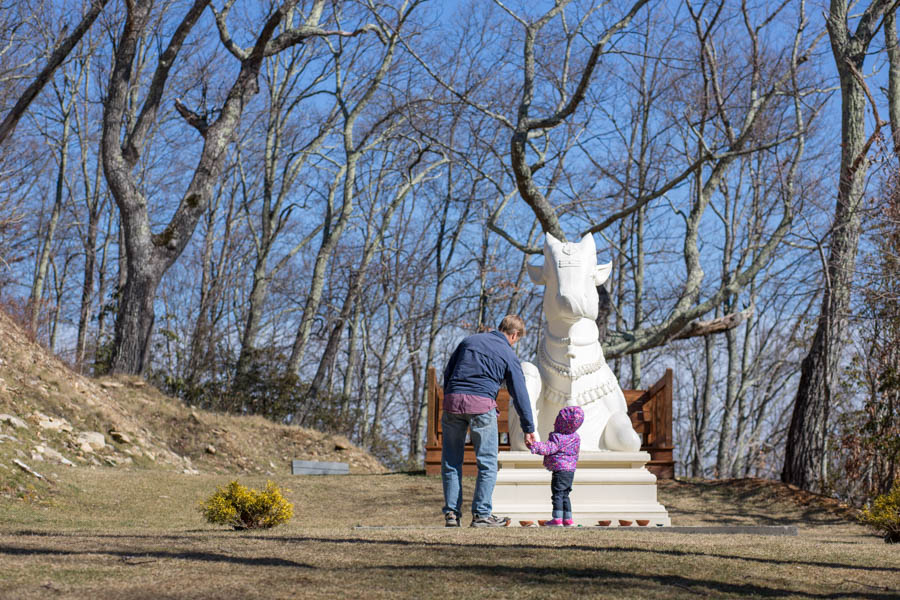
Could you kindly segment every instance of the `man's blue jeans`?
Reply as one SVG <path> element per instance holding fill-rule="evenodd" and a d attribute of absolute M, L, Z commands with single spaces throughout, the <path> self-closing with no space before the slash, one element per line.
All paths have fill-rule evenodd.
<path fill-rule="evenodd" d="M 498 462 L 498 434 L 496 410 L 491 410 L 486 413 L 478 414 L 456 414 L 444 412 L 442 416 L 442 480 L 445 503 L 443 513 L 453 512 L 460 516 L 462 501 L 462 471 L 466 433 L 470 429 L 470 437 L 474 447 L 478 472 L 472 504 L 472 515 L 486 517 L 492 515 L 492 496 L 497 476 Z"/>

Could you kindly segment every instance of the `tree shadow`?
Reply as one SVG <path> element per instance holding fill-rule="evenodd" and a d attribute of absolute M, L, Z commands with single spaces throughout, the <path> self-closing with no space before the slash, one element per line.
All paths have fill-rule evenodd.
<path fill-rule="evenodd" d="M 52 548 L 29 548 L 0 545 L 0 555 L 19 556 L 61 556 L 72 557 L 92 555 L 104 555 L 117 558 L 123 561 L 138 559 L 174 559 L 231 564 L 237 564 L 254 567 L 269 566 L 311 569 L 317 568 L 305 563 L 274 557 L 243 557 L 207 552 L 197 552 L 143 551 L 122 551 L 97 549 L 93 550 L 81 550 L 77 551 Z"/>
<path fill-rule="evenodd" d="M 505 549 L 549 551 L 570 550 L 590 552 L 614 552 L 681 557 L 703 557 L 717 559 L 745 561 L 766 564 L 786 564 L 803 566 L 870 571 L 900 572 L 900 567 L 855 565 L 842 563 L 796 560 L 785 560 L 669 549 L 640 548 L 617 545 L 592 545 L 576 544 L 553 546 L 534 544 L 503 544 L 454 542 L 436 542 L 395 539 L 387 540 L 364 538 L 332 538 L 305 536 L 280 536 L 266 537 L 248 536 L 266 540 L 278 540 L 287 543 L 296 543 L 309 542 L 339 544 L 360 544 L 410 546 L 421 546 L 437 548 L 469 548 L 493 551 Z"/>
<path fill-rule="evenodd" d="M 787 597 L 833 599 L 862 597 L 859 591 L 806 592 L 782 587 L 761 584 L 718 581 L 696 577 L 636 572 L 622 572 L 600 567 L 569 567 L 513 566 L 496 563 L 490 559 L 497 556 L 497 550 L 557 552 L 562 549 L 595 553 L 616 552 L 669 557 L 697 557 L 785 565 L 802 565 L 811 567 L 896 572 L 900 569 L 893 567 L 870 567 L 814 561 L 789 561 L 668 549 L 637 548 L 619 545 L 597 546 L 578 544 L 555 546 L 532 544 L 511 544 L 417 541 L 394 539 L 346 538 L 340 539 L 311 536 L 241 536 L 246 539 L 295 544 L 307 543 L 413 547 L 449 550 L 479 550 L 478 556 L 485 557 L 477 564 L 334 566 L 324 569 L 331 572 L 387 571 L 401 573 L 443 574 L 452 573 L 462 582 L 467 576 L 506 581 L 510 584 L 526 582 L 565 593 L 566 586 L 572 584 L 598 586 L 629 586 L 646 590 L 649 583 L 676 588 L 698 595 L 780 598 Z M 53 557 L 110 556 L 129 564 L 143 564 L 151 560 L 173 559 L 254 567 L 280 567 L 308 569 L 322 569 L 314 565 L 277 557 L 243 557 L 211 552 L 184 551 L 73 550 L 45 547 L 31 548 L 0 544 L 0 556 L 40 556 Z M 32 532 L 45 538 L 116 538 L 185 539 L 184 536 L 169 536 L 93 534 L 52 534 L 44 532 Z M 900 589 L 873 586 L 845 579 L 855 586 L 869 587 L 863 596 L 877 600 L 897 599 Z"/>
<path fill-rule="evenodd" d="M 530 584 L 545 585 L 564 593 L 563 585 L 570 583 L 610 586 L 611 579 L 616 585 L 633 584 L 636 589 L 647 590 L 648 580 L 663 586 L 676 587 L 698 595 L 753 597 L 780 598 L 784 597 L 828 599 L 859 598 L 860 592 L 839 592 L 817 593 L 746 583 L 734 583 L 672 575 L 659 575 L 644 573 L 627 573 L 598 568 L 509 566 L 479 564 L 475 565 L 453 565 L 449 570 L 460 573 L 461 579 L 467 574 L 475 576 L 509 579 L 511 584 L 526 581 Z M 367 567 L 362 569 L 447 573 L 447 565 L 407 565 L 401 566 Z M 866 592 L 865 597 L 874 600 L 897 599 L 898 590 L 885 587 L 876 592 Z M 857 585 L 866 586 L 857 582 L 851 582 Z"/>

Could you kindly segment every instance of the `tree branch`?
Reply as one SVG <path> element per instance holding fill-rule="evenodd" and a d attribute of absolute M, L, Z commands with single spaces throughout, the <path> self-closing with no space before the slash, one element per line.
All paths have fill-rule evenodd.
<path fill-rule="evenodd" d="M 0 145 L 9 136 L 34 99 L 50 79 L 55 71 L 63 62 L 103 10 L 109 0 L 94 0 L 78 25 L 52 52 L 45 66 L 21 95 L 19 99 L 0 124 Z"/>
<path fill-rule="evenodd" d="M 158 64 L 142 107 L 140 114 L 132 131 L 127 134 L 124 141 L 123 148 L 126 159 L 132 164 L 136 162 L 140 154 L 147 134 L 156 118 L 160 103 L 171 68 L 186 38 L 211 0 L 195 0 L 193 5 L 184 17 L 171 38 L 168 45 L 158 60 Z"/>
<path fill-rule="evenodd" d="M 589 84 L 598 59 L 609 40 L 619 31 L 627 26 L 640 9 L 646 4 L 649 0 L 637 0 L 632 6 L 628 13 L 604 33 L 593 47 L 574 94 L 566 105 L 551 116 L 535 120 L 528 120 L 528 130 L 554 128 L 574 112 L 584 99 Z"/>
<path fill-rule="evenodd" d="M 176 109 L 186 122 L 198 130 L 201 136 L 205 137 L 209 126 L 206 117 L 199 114 L 187 108 L 179 98 L 175 98 L 174 104 Z"/>
<path fill-rule="evenodd" d="M 735 328 L 751 316 L 755 310 L 752 304 L 741 311 L 710 320 L 697 320 L 690 323 L 680 332 L 671 339 L 686 339 L 708 335 L 721 333 Z"/>
<path fill-rule="evenodd" d="M 228 51 L 239 60 L 243 61 L 249 56 L 248 52 L 238 46 L 233 40 L 227 26 L 227 15 L 236 0 L 227 0 L 221 11 L 216 11 L 214 7 L 212 9 L 220 40 Z"/>
<path fill-rule="evenodd" d="M 593 47 L 587 63 L 583 70 L 574 94 L 562 108 L 549 117 L 534 120 L 528 117 L 534 95 L 535 73 L 535 41 L 539 30 L 561 11 L 568 2 L 559 1 L 534 24 L 526 26 L 523 50 L 523 74 L 522 95 L 518 109 L 516 126 L 510 140 L 510 159 L 518 191 L 523 200 L 529 205 L 540 223 L 544 232 L 551 234 L 563 241 L 567 239 L 558 219 L 555 209 L 536 185 L 527 158 L 528 137 L 531 131 L 556 127 L 574 112 L 583 100 L 597 62 L 606 44 L 612 36 L 626 26 L 648 0 L 637 0 L 626 15 L 604 33 Z"/>
<path fill-rule="evenodd" d="M 355 37 L 367 32 L 371 31 L 375 33 L 383 44 L 387 44 L 388 40 L 381 31 L 375 24 L 369 23 L 353 31 L 333 30 L 328 30 L 315 26 L 305 25 L 293 28 L 285 31 L 280 34 L 268 44 L 265 51 L 267 57 L 276 54 L 288 47 L 301 43 L 308 38 L 313 37 L 327 37 L 331 36 L 342 37 Z"/>

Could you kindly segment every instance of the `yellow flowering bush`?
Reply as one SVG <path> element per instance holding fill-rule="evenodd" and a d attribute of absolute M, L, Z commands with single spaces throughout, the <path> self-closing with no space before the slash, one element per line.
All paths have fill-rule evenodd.
<path fill-rule="evenodd" d="M 223 487 L 217 487 L 216 492 L 200 505 L 199 510 L 210 523 L 228 525 L 237 530 L 259 528 L 269 528 L 286 522 L 293 517 L 293 505 L 284 498 L 279 488 L 272 481 L 268 481 L 265 489 L 261 491 L 245 487 L 235 480 Z"/>
<path fill-rule="evenodd" d="M 900 480 L 896 480 L 890 491 L 875 498 L 871 506 L 863 510 L 860 519 L 863 523 L 884 534 L 884 540 L 888 543 L 900 543 Z"/>

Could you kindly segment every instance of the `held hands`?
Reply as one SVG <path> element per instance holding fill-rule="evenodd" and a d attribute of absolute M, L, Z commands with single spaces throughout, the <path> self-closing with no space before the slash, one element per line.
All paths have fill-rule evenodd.
<path fill-rule="evenodd" d="M 537 440 L 536 434 L 533 432 L 524 434 L 525 444 L 527 448 L 531 449 L 532 446 Z"/>

